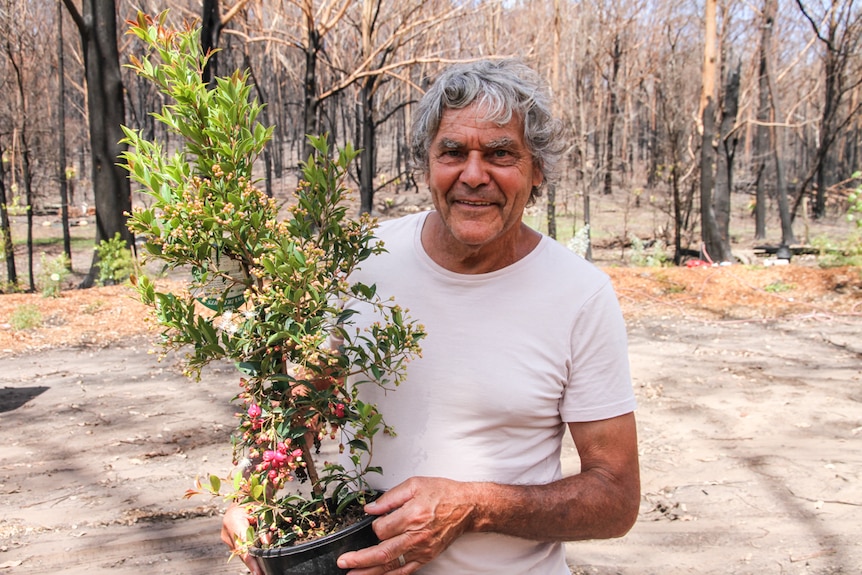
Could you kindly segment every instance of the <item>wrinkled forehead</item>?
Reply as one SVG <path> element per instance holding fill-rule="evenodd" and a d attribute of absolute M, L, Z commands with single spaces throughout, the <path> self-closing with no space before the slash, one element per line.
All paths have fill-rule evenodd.
<path fill-rule="evenodd" d="M 484 100 L 478 97 L 471 102 L 464 106 L 442 106 L 441 115 L 434 131 L 436 134 L 444 122 L 449 123 L 453 122 L 460 123 L 465 121 L 479 123 L 489 123 L 501 128 L 509 125 L 516 130 L 523 136 L 524 128 L 524 123 L 520 113 L 512 109 L 497 105 L 492 101 Z"/>

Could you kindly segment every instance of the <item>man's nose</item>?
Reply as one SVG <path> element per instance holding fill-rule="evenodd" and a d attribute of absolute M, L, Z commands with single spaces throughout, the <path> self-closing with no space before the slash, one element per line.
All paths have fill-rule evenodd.
<path fill-rule="evenodd" d="M 478 152 L 472 152 L 467 155 L 460 177 L 461 182 L 472 188 L 476 188 L 489 182 L 490 178 L 482 154 Z"/>

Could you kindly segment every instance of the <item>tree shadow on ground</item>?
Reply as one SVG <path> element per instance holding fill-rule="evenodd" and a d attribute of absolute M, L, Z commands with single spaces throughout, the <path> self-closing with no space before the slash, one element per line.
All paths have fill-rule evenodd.
<path fill-rule="evenodd" d="M 30 387 L 5 387 L 0 390 L 0 413 L 13 411 L 21 407 L 29 401 L 43 393 L 50 388 L 46 386 L 34 386 Z"/>

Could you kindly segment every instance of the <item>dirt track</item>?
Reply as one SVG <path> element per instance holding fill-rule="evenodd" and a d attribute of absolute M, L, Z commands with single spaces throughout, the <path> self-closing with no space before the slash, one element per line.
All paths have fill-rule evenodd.
<path fill-rule="evenodd" d="M 575 574 L 856 574 L 862 572 L 862 453 L 859 441 L 862 430 L 862 318 L 850 313 L 806 312 L 762 319 L 752 312 L 730 314 L 731 320 L 704 319 L 702 312 L 679 314 L 679 305 L 663 303 L 647 315 L 634 313 L 635 303 L 621 290 L 630 328 L 630 352 L 640 407 L 638 413 L 644 495 L 638 524 L 621 540 L 569 544 L 567 556 Z M 238 561 L 229 562 L 218 537 L 220 502 L 205 498 L 181 499 L 198 473 L 223 473 L 231 459 L 227 439 L 232 420 L 229 400 L 237 387 L 233 368 L 210 369 L 201 383 L 187 382 L 169 359 L 161 363 L 149 352 L 152 338 L 136 336 L 122 344 L 102 342 L 5 354 L 0 382 L 0 573 L 96 575 L 102 573 L 220 574 L 246 572 Z M 568 445 L 564 469 L 575 472 L 578 458 Z M 100 313 L 113 313 L 109 299 Z"/>

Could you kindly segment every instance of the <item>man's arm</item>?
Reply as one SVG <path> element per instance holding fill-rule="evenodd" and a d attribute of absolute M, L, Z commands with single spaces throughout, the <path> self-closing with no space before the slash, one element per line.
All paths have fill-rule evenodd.
<path fill-rule="evenodd" d="M 526 487 L 499 485 L 488 486 L 482 500 L 483 509 L 479 511 L 475 531 L 490 531 L 537 540 L 566 541 L 620 537 L 629 531 L 637 517 L 640 501 L 640 487 L 636 429 L 634 413 L 602 421 L 568 424 L 581 460 L 580 473 L 547 485 Z"/>
<path fill-rule="evenodd" d="M 441 553 L 459 536 L 470 531 L 494 532 L 533 540 L 562 541 L 618 537 L 624 535 L 636 521 L 640 500 L 640 487 L 635 414 L 628 414 L 601 421 L 568 424 L 581 460 L 581 472 L 546 485 L 524 486 L 480 482 L 466 483 L 438 478 L 412 478 L 390 490 L 365 509 L 370 513 L 380 515 L 373 526 L 382 543 L 369 549 L 343 554 L 338 566 L 356 569 L 352 574 L 396 572 L 400 574 L 412 573 Z M 402 555 L 406 565 L 399 566 Z"/>

